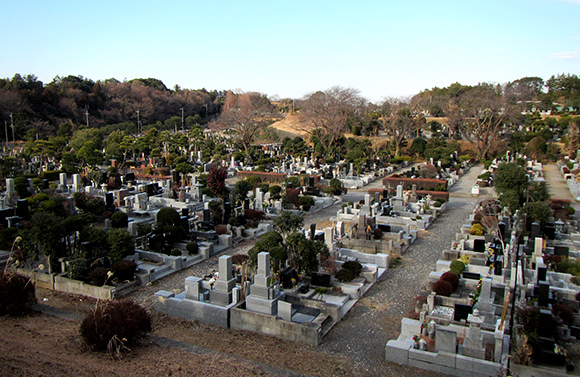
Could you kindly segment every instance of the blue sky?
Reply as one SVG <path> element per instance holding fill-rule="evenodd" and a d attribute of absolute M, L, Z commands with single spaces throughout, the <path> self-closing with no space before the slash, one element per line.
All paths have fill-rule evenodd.
<path fill-rule="evenodd" d="M 261 92 L 271 96 L 299 98 L 311 92 L 338 85 L 357 89 L 369 100 L 377 102 L 386 97 L 411 95 L 427 88 L 447 86 L 455 82 L 472 85 L 482 82 L 504 83 L 528 76 L 538 76 L 547 79 L 553 74 L 564 73 L 580 74 L 580 0 L 552 0 L 372 1 L 311 0 L 307 1 L 244 1 L 222 0 L 186 1 L 55 1 L 0 0 L 0 77 L 12 77 L 15 73 L 36 75 L 47 84 L 56 76 L 79 75 L 95 80 L 157 77 L 172 89 L 175 84 L 188 89 L 236 89 Z"/>

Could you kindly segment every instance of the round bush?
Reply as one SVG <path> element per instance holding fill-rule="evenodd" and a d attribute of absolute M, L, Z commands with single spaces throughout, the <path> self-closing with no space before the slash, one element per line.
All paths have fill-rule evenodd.
<path fill-rule="evenodd" d="M 375 228 L 373 232 L 373 239 L 378 240 L 380 240 L 382 237 L 383 233 L 381 229 L 379 228 Z"/>
<path fill-rule="evenodd" d="M 566 325 L 570 326 L 573 324 L 574 320 L 574 314 L 572 309 L 568 306 L 564 304 L 554 304 L 552 307 L 553 314 L 559 316 Z"/>
<path fill-rule="evenodd" d="M 355 261 L 348 261 L 344 263 L 340 266 L 344 269 L 349 270 L 353 272 L 355 278 L 359 276 L 361 271 L 362 271 L 362 266 L 359 262 Z"/>
<path fill-rule="evenodd" d="M 134 302 L 130 299 L 125 298 L 115 301 L 107 301 L 94 308 L 85 318 L 81 324 L 80 333 L 83 340 L 92 350 L 105 351 L 112 353 L 118 352 L 119 348 L 130 347 L 136 344 L 137 340 L 147 333 L 151 331 L 151 319 L 149 313 L 142 307 Z"/>
<path fill-rule="evenodd" d="M 197 255 L 199 251 L 199 247 L 196 241 L 191 241 L 186 245 L 186 249 L 189 255 Z"/>
<path fill-rule="evenodd" d="M 445 296 L 449 296 L 452 292 L 453 294 L 453 289 L 452 284 L 447 281 L 443 280 L 439 280 L 433 284 L 433 291 L 438 295 Z"/>
<path fill-rule="evenodd" d="M 341 282 L 349 282 L 353 280 L 356 276 L 354 272 L 348 269 L 342 268 L 336 272 L 335 275 L 336 279 L 340 281 Z"/>
<path fill-rule="evenodd" d="M 32 310 L 32 305 L 36 304 L 35 289 L 34 284 L 27 278 L 21 275 L 9 272 L 3 272 L 0 276 L 0 315 L 4 315 L 8 314 L 14 316 L 19 316 L 28 313 Z"/>
<path fill-rule="evenodd" d="M 441 275 L 440 280 L 443 280 L 448 282 L 451 283 L 454 292 L 456 290 L 459 284 L 459 276 L 455 273 L 452 271 L 448 271 Z"/>
<path fill-rule="evenodd" d="M 457 276 L 461 276 L 461 275 L 465 269 L 465 265 L 462 261 L 458 260 L 454 260 L 450 265 L 450 270 L 455 273 L 456 273 Z"/>
<path fill-rule="evenodd" d="M 113 264 L 111 268 L 114 274 L 114 277 L 120 281 L 130 281 L 134 280 L 134 275 L 137 268 L 137 264 L 132 260 L 122 260 Z"/>
<path fill-rule="evenodd" d="M 108 278 L 109 269 L 105 267 L 96 267 L 91 272 L 90 271 L 88 276 L 91 281 L 94 285 L 100 286 L 104 285 L 106 281 Z"/>

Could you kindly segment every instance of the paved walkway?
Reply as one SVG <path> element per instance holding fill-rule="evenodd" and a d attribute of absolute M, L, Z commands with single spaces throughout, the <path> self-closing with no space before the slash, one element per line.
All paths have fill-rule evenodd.
<path fill-rule="evenodd" d="M 563 199 L 571 201 L 571 205 L 575 208 L 576 212 L 575 218 L 580 217 L 580 203 L 574 199 L 564 179 L 557 166 L 553 164 L 547 164 L 543 165 L 543 169 L 548 190 L 550 195 L 552 199 Z"/>
<path fill-rule="evenodd" d="M 475 166 L 453 186 L 446 212 L 441 215 L 429 229 L 427 234 L 417 240 L 402 257 L 402 266 L 388 270 L 379 283 L 375 284 L 348 314 L 324 339 L 321 347 L 330 352 L 346 354 L 356 360 L 358 368 L 363 375 L 384 376 L 403 374 L 407 376 L 417 375 L 424 376 L 431 375 L 424 371 L 411 368 L 405 368 L 386 363 L 384 351 L 386 342 L 397 337 L 400 330 L 400 322 L 414 306 L 414 299 L 419 295 L 428 294 L 427 278 L 441 255 L 442 250 L 450 247 L 451 242 L 475 206 L 480 200 L 494 193 L 492 189 L 485 190 L 479 198 L 471 197 L 471 188 L 481 171 L 482 166 Z"/>

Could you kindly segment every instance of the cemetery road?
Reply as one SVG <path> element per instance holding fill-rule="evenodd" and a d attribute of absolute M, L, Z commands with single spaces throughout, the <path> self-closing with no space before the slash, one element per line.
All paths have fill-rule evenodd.
<path fill-rule="evenodd" d="M 324 339 L 320 347 L 333 354 L 346 354 L 357 362 L 356 369 L 361 371 L 364 375 L 383 376 L 420 376 L 435 375 L 422 370 L 385 363 L 385 345 L 388 340 L 397 338 L 400 328 L 401 319 L 414 309 L 414 299 L 420 295 L 428 295 L 427 278 L 444 249 L 449 248 L 453 239 L 479 200 L 488 195 L 493 195 L 493 189 L 483 189 L 479 198 L 471 198 L 471 188 L 483 168 L 479 165 L 473 167 L 452 187 L 447 209 L 433 224 L 430 228 L 417 239 L 402 257 L 400 265 L 387 271 L 382 278 L 331 331 Z"/>

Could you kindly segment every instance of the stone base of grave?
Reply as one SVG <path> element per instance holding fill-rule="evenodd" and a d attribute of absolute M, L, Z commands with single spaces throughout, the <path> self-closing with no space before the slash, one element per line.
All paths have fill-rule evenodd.
<path fill-rule="evenodd" d="M 254 297 L 251 295 L 246 298 L 246 310 L 260 313 L 270 315 L 277 315 L 277 307 L 278 309 L 277 301 L 283 297 L 283 294 L 280 294 L 277 298 L 273 299 L 267 299 L 259 297 Z"/>

